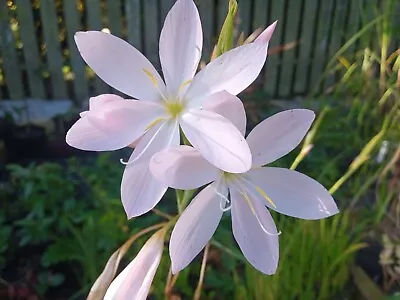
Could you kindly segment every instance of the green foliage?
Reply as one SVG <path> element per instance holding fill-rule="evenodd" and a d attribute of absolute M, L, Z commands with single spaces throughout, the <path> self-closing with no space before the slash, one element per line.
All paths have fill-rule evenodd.
<path fill-rule="evenodd" d="M 216 46 L 216 50 L 215 57 L 213 58 L 217 57 L 233 48 L 234 30 L 234 25 L 237 12 L 238 8 L 238 5 L 236 0 L 230 0 L 229 2 L 229 6 L 227 15 L 222 28 L 220 34 L 217 45 Z"/>
<path fill-rule="evenodd" d="M 1 227 L 0 234 L 0 269 L 5 264 L 6 260 L 7 259 L 3 256 L 6 252 L 8 248 L 10 238 L 11 238 L 12 227 L 9 225 L 5 224 L 5 217 L 1 211 L 0 214 L 0 229 Z"/>
<path fill-rule="evenodd" d="M 318 221 L 295 220 L 285 217 L 279 218 L 278 227 L 283 233 L 280 238 L 281 251 L 279 266 L 277 272 L 274 276 L 266 276 L 258 272 L 247 263 L 245 267 L 245 276 L 236 276 L 237 284 L 235 294 L 237 300 L 252 299 L 331 299 L 342 292 L 349 278 L 349 269 L 356 251 L 365 246 L 357 241 L 361 236 L 352 236 L 348 233 L 352 230 L 351 218 L 346 212 L 329 219 Z"/>
<path fill-rule="evenodd" d="M 133 231 L 129 229 L 125 214 L 120 204 L 118 187 L 121 174 L 120 166 L 115 163 L 116 168 L 110 167 L 110 157 L 105 155 L 83 166 L 77 159 L 72 159 L 64 166 L 56 163 L 32 164 L 26 167 L 15 165 L 8 166 L 16 196 L 13 205 L 5 204 L 5 208 L 13 222 L 13 229 L 18 241 L 17 247 L 36 245 L 42 246 L 47 245 L 41 257 L 41 265 L 43 269 L 50 269 L 55 265 L 65 262 L 70 263 L 78 281 L 81 286 L 86 286 L 94 281 L 102 269 L 109 256 Z M 2 228 L 0 237 L 9 235 L 11 230 L 10 226 Z M 39 291 L 47 291 L 46 287 L 38 285 Z M 53 280 L 47 280 L 49 285 L 53 284 Z M 56 282 L 60 282 L 58 276 Z"/>

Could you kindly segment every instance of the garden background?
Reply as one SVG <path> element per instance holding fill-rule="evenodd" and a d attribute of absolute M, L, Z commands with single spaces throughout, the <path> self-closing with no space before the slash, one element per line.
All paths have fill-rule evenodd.
<path fill-rule="evenodd" d="M 247 264 L 232 238 L 229 215 L 224 218 L 208 249 L 202 293 L 196 292 L 203 255 L 175 278 L 169 276 L 168 246 L 153 284 L 151 299 L 353 299 L 376 300 L 400 299 L 400 260 L 400 2 L 395 0 L 238 0 L 239 9 L 235 22 L 236 40 L 240 39 L 278 19 L 278 24 L 270 44 L 267 64 L 256 82 L 239 96 L 244 102 L 249 118 L 248 131 L 262 119 L 284 109 L 303 107 L 313 109 L 317 114 L 317 120 L 300 148 L 274 164 L 298 169 L 321 182 L 334 196 L 341 211 L 339 215 L 320 221 L 304 221 L 274 214 L 277 226 L 283 232 L 280 238 L 280 263 L 275 276 L 262 275 Z M 127 221 L 118 195 L 123 168 L 118 159 L 129 155 L 128 149 L 112 153 L 88 153 L 73 149 L 65 144 L 65 132 L 78 119 L 78 113 L 87 107 L 89 97 L 108 92 L 120 94 L 101 81 L 83 62 L 74 43 L 73 34 L 79 30 L 103 30 L 123 38 L 142 51 L 158 67 L 158 37 L 166 14 L 175 1 L 169 0 L 0 0 L 0 299 L 84 299 L 112 253 L 134 234 L 176 212 L 173 193 L 167 194 L 153 214 Z M 197 0 L 204 33 L 203 64 L 209 60 L 228 10 L 228 0 Z M 142 237 L 135 242 L 123 261 L 123 266 L 133 258 L 148 237 Z"/>

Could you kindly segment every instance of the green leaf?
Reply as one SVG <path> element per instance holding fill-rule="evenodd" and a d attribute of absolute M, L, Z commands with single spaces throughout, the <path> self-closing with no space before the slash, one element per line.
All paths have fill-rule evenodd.
<path fill-rule="evenodd" d="M 227 15 L 222 28 L 221 31 L 218 41 L 216 49 L 215 58 L 228 51 L 233 48 L 234 26 L 235 19 L 237 12 L 238 5 L 236 0 L 230 0 L 229 3 L 229 7 Z"/>

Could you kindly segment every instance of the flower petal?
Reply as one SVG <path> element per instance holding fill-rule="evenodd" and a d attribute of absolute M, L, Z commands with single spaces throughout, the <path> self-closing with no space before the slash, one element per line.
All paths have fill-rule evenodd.
<path fill-rule="evenodd" d="M 272 37 L 272 35 L 274 32 L 278 21 L 276 21 L 270 25 L 262 32 L 261 33 L 255 40 L 255 42 L 260 42 L 266 44 L 268 44 L 270 40 Z"/>
<path fill-rule="evenodd" d="M 230 189 L 232 205 L 232 228 L 234 236 L 242 252 L 251 265 L 264 274 L 270 275 L 275 274 L 279 259 L 279 245 L 278 236 L 268 234 L 263 230 L 252 211 L 246 200 L 236 189 Z M 277 230 L 274 222 L 267 208 L 259 204 L 251 198 L 251 195 L 248 195 L 252 204 L 257 212 L 260 221 L 265 229 L 272 234 L 276 234 Z"/>
<path fill-rule="evenodd" d="M 203 105 L 203 109 L 211 111 L 221 115 L 226 118 L 233 123 L 242 134 L 244 137 L 246 129 L 246 115 L 243 103 L 238 97 L 232 95 L 225 91 L 221 91 L 211 95 L 204 101 Z"/>
<path fill-rule="evenodd" d="M 154 277 L 162 257 L 164 242 L 164 233 L 159 231 L 152 236 L 145 244 L 133 261 L 131 261 L 127 267 L 114 279 L 107 291 L 104 300 L 129 300 L 133 299 L 138 300 L 145 300 L 148 294 Z"/>
<path fill-rule="evenodd" d="M 196 6 L 192 0 L 178 0 L 173 6 L 166 17 L 160 38 L 160 59 L 168 91 L 171 96 L 176 96 L 183 83 L 192 79 L 197 69 L 201 57 L 202 45 L 203 41 L 201 24 L 199 15 Z"/>
<path fill-rule="evenodd" d="M 214 60 L 201 70 L 194 78 L 188 90 L 186 98 L 201 105 L 204 98 L 213 93 L 225 90 L 231 94 L 236 95 L 246 88 L 256 79 L 264 65 L 267 54 L 265 50 L 265 45 L 261 43 L 250 43 L 233 49 L 225 53 Z"/>
<path fill-rule="evenodd" d="M 149 163 L 152 156 L 156 153 L 171 146 L 179 145 L 179 132 L 178 127 L 168 123 L 160 123 L 153 126 L 140 140 L 137 146 L 133 152 L 125 169 L 122 180 L 121 187 L 121 197 L 124 208 L 127 215 L 128 219 L 144 214 L 151 210 L 161 199 L 169 186 L 157 180 L 151 173 L 149 167 Z"/>
<path fill-rule="evenodd" d="M 287 110 L 276 114 L 266 119 L 260 123 L 251 131 L 246 139 L 252 152 L 254 166 L 261 166 L 274 161 L 287 154 L 296 147 L 297 147 L 308 131 L 315 117 L 315 115 L 313 111 L 306 109 L 294 109 L 292 110 Z"/>
<path fill-rule="evenodd" d="M 215 193 L 216 184 L 214 183 L 205 188 L 196 196 L 185 210 L 178 220 L 173 230 L 171 235 L 169 251 L 172 263 L 172 273 L 174 274 L 185 268 L 200 252 L 211 238 L 216 230 L 223 213 L 220 207 L 220 197 Z M 227 188 L 223 188 L 218 191 L 227 196 Z"/>
<path fill-rule="evenodd" d="M 154 104 L 132 100 L 105 101 L 105 96 L 96 105 L 95 109 L 85 112 L 82 116 L 68 131 L 66 137 L 66 142 L 71 146 L 82 150 L 95 151 L 107 151 L 119 149 L 127 146 L 141 136 L 144 132 L 149 124 L 162 115 L 163 111 L 162 107 Z"/>
<path fill-rule="evenodd" d="M 274 203 L 276 207 L 273 207 L 263 196 L 259 194 L 259 199 L 267 206 L 281 213 L 294 217 L 312 220 L 325 218 L 338 213 L 338 209 L 334 200 L 327 190 L 319 183 L 313 179 L 297 171 L 281 168 L 264 167 L 259 169 L 253 169 L 246 175 L 252 183 L 263 191 Z"/>
<path fill-rule="evenodd" d="M 105 104 L 115 101 L 122 101 L 125 99 L 115 94 L 102 94 L 97 96 L 89 98 L 89 110 L 92 111 L 100 111 L 106 107 L 108 106 Z"/>
<path fill-rule="evenodd" d="M 82 57 L 89 66 L 95 71 L 98 76 L 108 84 L 118 90 L 134 98 L 143 100 L 154 101 L 159 101 L 161 98 L 159 91 L 165 92 L 165 85 L 161 78 L 151 63 L 135 48 L 123 40 L 113 35 L 99 31 L 89 31 L 85 32 L 77 32 L 75 35 L 75 41 Z"/>
<path fill-rule="evenodd" d="M 177 146 L 157 153 L 153 156 L 150 162 L 150 169 L 152 173 L 157 179 L 171 187 L 177 189 L 188 190 L 200 187 L 215 180 L 220 175 L 221 171 L 204 159 L 202 155 L 197 150 L 192 147 L 186 146 Z"/>
<path fill-rule="evenodd" d="M 185 135 L 191 144 L 212 164 L 222 170 L 233 173 L 241 173 L 247 171 L 251 166 L 251 154 L 244 138 L 237 128 L 227 119 L 211 111 L 199 110 L 192 109 L 182 115 L 180 124 Z"/>

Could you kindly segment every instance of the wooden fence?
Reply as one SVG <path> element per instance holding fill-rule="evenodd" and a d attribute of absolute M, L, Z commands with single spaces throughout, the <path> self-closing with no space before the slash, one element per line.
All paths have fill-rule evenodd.
<path fill-rule="evenodd" d="M 79 30 L 99 30 L 107 28 L 114 34 L 125 39 L 142 51 L 154 63 L 158 66 L 158 40 L 163 21 L 174 0 L 0 0 L 0 99 L 23 99 L 27 98 L 46 99 L 73 99 L 78 104 L 89 96 L 112 91 L 109 87 L 105 84 L 86 67 L 78 52 L 73 39 L 74 33 Z M 238 0 L 239 4 L 238 28 L 247 35 L 257 28 L 266 26 L 275 20 L 280 20 L 269 47 L 277 49 L 281 45 L 294 46 L 285 51 L 270 55 L 266 67 L 259 80 L 267 93 L 273 97 L 286 97 L 305 94 L 313 87 L 320 77 L 327 62 L 344 42 L 358 31 L 365 17 L 362 12 L 372 12 L 365 16 L 371 21 L 374 17 L 373 12 L 381 0 Z M 204 37 L 204 59 L 208 59 L 212 47 L 227 12 L 228 0 L 197 0 L 202 22 Z M 334 76 L 327 78 L 321 88 L 333 82 Z"/>

